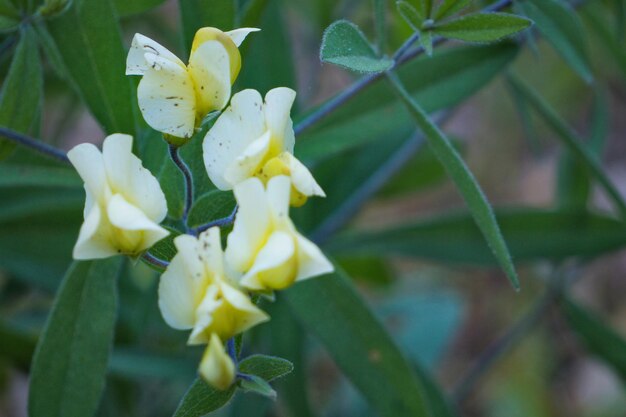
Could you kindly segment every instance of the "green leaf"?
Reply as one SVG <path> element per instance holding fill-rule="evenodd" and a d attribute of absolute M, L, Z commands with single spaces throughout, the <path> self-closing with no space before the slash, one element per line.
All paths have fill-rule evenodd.
<path fill-rule="evenodd" d="M 110 0 L 74 0 L 69 10 L 61 16 L 48 21 L 48 29 L 57 46 L 66 68 L 81 97 L 107 134 L 116 133 L 135 134 L 135 117 L 137 113 L 135 103 L 135 94 L 131 90 L 131 79 L 125 75 L 126 53 L 122 43 L 121 32 L 116 12 Z"/>
<path fill-rule="evenodd" d="M 588 83 L 594 79 L 590 67 L 583 27 L 575 11 L 566 2 L 555 0 L 527 0 L 518 3 L 526 15 L 535 22 L 538 29 L 544 37 L 565 60 L 570 66 L 575 71 Z"/>
<path fill-rule="evenodd" d="M 605 62 L 607 63 L 611 61 L 615 63 L 621 72 L 623 77 L 626 77 L 626 52 L 623 47 L 623 41 L 614 35 L 606 21 L 606 17 L 595 7 L 587 7 L 582 10 L 582 13 L 589 25 L 600 42 L 597 43 L 605 48 L 610 53 L 609 60 Z"/>
<path fill-rule="evenodd" d="M 31 27 L 27 26 L 21 33 L 19 42 L 14 54 L 8 73 L 3 81 L 0 93 L 0 126 L 5 126 L 22 133 L 27 133 L 39 123 L 42 101 L 43 78 L 41 64 L 35 35 Z M 15 144 L 0 138 L 0 160 L 4 159 L 14 150 Z"/>
<path fill-rule="evenodd" d="M 50 34 L 45 24 L 41 21 L 36 21 L 33 26 L 38 38 L 39 43 L 49 64 L 57 76 L 61 79 L 68 82 L 73 83 L 62 57 L 54 40 Z M 73 88 L 77 89 L 74 83 Z"/>
<path fill-rule="evenodd" d="M 0 256 L 0 264 L 3 270 L 9 272 L 12 277 L 41 289 L 53 292 L 57 289 L 59 282 L 71 260 L 72 248 L 75 242 L 82 219 L 82 206 L 84 202 L 84 191 L 80 189 L 65 189 L 60 194 L 59 189 L 37 188 L 8 187 L 0 189 Z"/>
<path fill-rule="evenodd" d="M 224 406 L 232 397 L 236 390 L 236 386 L 232 385 L 229 389 L 222 391 L 217 390 L 209 386 L 205 381 L 200 378 L 196 378 L 185 394 L 172 417 L 201 417 Z"/>
<path fill-rule="evenodd" d="M 582 211 L 523 209 L 497 210 L 497 215 L 501 229 L 516 262 L 544 260 L 560 261 L 572 257 L 591 258 L 624 247 L 626 243 L 626 226 L 621 222 L 609 217 Z M 468 213 L 460 213 L 439 216 L 414 222 L 401 224 L 384 230 L 372 231 L 352 231 L 339 234 L 324 246 L 325 250 L 340 255 L 397 255 L 423 258 L 450 263 L 459 263 L 491 266 L 496 265 L 496 260 L 484 241 L 479 230 Z"/>
<path fill-rule="evenodd" d="M 501 233 L 492 209 L 477 181 L 447 137 L 431 120 L 418 103 L 414 101 L 401 83 L 397 78 L 390 76 L 389 78 L 407 107 L 413 116 L 418 126 L 425 136 L 433 152 L 445 168 L 452 180 L 463 197 L 475 221 L 504 271 L 515 289 L 519 289 L 519 280 L 516 272 L 506 243 Z"/>
<path fill-rule="evenodd" d="M 561 304 L 564 313 L 570 326 L 591 353 L 607 363 L 620 377 L 626 385 L 626 340 L 614 330 L 605 324 L 605 320 L 568 298 L 564 298 Z"/>
<path fill-rule="evenodd" d="M 387 0 L 372 0 L 374 12 L 374 20 L 376 32 L 377 50 L 379 54 L 385 54 L 387 31 L 386 26 L 386 10 Z"/>
<path fill-rule="evenodd" d="M 451 38 L 469 42 L 493 42 L 513 35 L 531 26 L 532 22 L 530 20 L 515 15 L 502 13 L 475 13 L 442 23 L 435 24 L 432 30 L 434 33 L 447 38 Z"/>
<path fill-rule="evenodd" d="M 113 337 L 117 303 L 116 279 L 123 258 L 117 257 L 103 261 L 77 262 L 70 267 L 61 287 L 47 323 L 35 352 L 31 376 L 28 407 L 30 416 L 90 416 L 95 413 L 104 388 L 107 365 Z"/>
<path fill-rule="evenodd" d="M 285 292 L 287 300 L 294 314 L 324 345 L 339 367 L 367 399 L 375 410 L 383 417 L 412 416 L 428 416 L 429 414 L 420 383 L 415 374 L 410 371 L 411 367 L 385 330 L 352 286 L 343 272 L 337 271 L 332 274 L 299 283 Z M 323 300 L 324 308 L 318 308 Z"/>
<path fill-rule="evenodd" d="M 358 27 L 354 24 L 345 20 L 341 20 L 333 23 L 325 30 L 320 52 L 320 61 L 331 63 L 353 71 L 368 73 L 374 73 L 386 71 L 393 66 L 393 60 L 386 58 L 379 58 L 374 50 Z"/>
<path fill-rule="evenodd" d="M 402 17 L 409 25 L 412 29 L 416 31 L 421 30 L 422 25 L 425 19 L 425 16 L 421 14 L 415 7 L 406 1 L 402 0 L 396 1 L 396 6 L 398 11 Z"/>
<path fill-rule="evenodd" d="M 468 7 L 472 2 L 472 0 L 443 0 L 439 5 L 435 11 L 434 18 L 436 21 L 444 19 L 450 17 Z"/>
<path fill-rule="evenodd" d="M 413 97 L 424 104 L 427 111 L 431 112 L 455 105 L 470 96 L 482 87 L 511 62 L 516 55 L 518 49 L 513 45 L 504 43 L 495 45 L 452 48 L 441 52 L 436 51 L 432 58 L 422 57 L 403 65 L 396 71 Z M 404 135 L 410 134 L 413 123 L 411 118 L 390 88 L 387 80 L 383 79 L 366 88 L 314 128 L 299 137 L 296 147 L 297 156 L 307 162 L 317 161 L 358 146 L 380 139 L 385 139 L 399 131 Z"/>
<path fill-rule="evenodd" d="M 432 10 L 433 6 L 433 0 L 418 0 L 416 1 L 418 12 L 426 18 L 430 18 Z"/>
<path fill-rule="evenodd" d="M 239 370 L 244 373 L 258 376 L 264 380 L 269 381 L 285 376 L 293 371 L 293 364 L 289 361 L 282 358 L 266 355 L 256 354 L 243 359 L 239 364 Z"/>
<path fill-rule="evenodd" d="M 21 165 L 5 163 L 0 165 L 0 187 L 33 186 L 60 187 L 80 187 L 83 183 L 75 170 L 63 167 L 42 166 L 32 165 Z"/>
<path fill-rule="evenodd" d="M 164 3 L 166 0 L 115 0 L 115 5 L 118 12 L 120 16 L 127 16 L 135 14 L 143 13 Z"/>
<path fill-rule="evenodd" d="M 194 228 L 205 224 L 217 219 L 223 218 L 228 216 L 232 213 L 236 203 L 232 192 L 227 192 L 215 190 L 202 196 L 194 202 L 188 216 L 188 223 L 189 227 Z"/>
<path fill-rule="evenodd" d="M 433 48 L 432 31 L 428 30 L 427 30 L 421 32 L 421 35 L 419 41 L 420 41 L 420 45 L 424 48 L 425 51 L 427 56 L 432 56 L 433 52 Z"/>
<path fill-rule="evenodd" d="M 584 145 L 582 140 L 572 128 L 563 120 L 558 115 L 552 107 L 535 91 L 518 77 L 514 75 L 510 75 L 509 80 L 511 84 L 527 101 L 544 120 L 555 133 L 565 147 L 583 163 L 613 201 L 615 206 L 619 210 L 622 217 L 626 218 L 626 203 L 617 188 L 608 177 L 604 171 L 599 161 Z"/>
<path fill-rule="evenodd" d="M 0 33 L 5 33 L 13 31 L 17 29 L 19 25 L 19 20 L 12 17 L 11 17 L 0 15 Z"/>
<path fill-rule="evenodd" d="M 261 378 L 257 376 L 253 375 L 246 375 L 240 377 L 239 383 L 239 387 L 245 392 L 253 392 L 268 398 L 275 400 L 277 396 L 276 391 L 270 386 L 268 382 Z"/>
<path fill-rule="evenodd" d="M 179 0 L 179 6 L 182 23 L 184 47 L 189 54 L 193 39 L 197 30 L 203 27 L 215 27 L 224 31 L 228 31 L 236 28 L 237 24 L 238 4 L 238 0 Z"/>
<path fill-rule="evenodd" d="M 246 26 L 263 28 L 261 32 L 250 35 L 242 45 L 244 53 L 242 69 L 237 81 L 235 88 L 240 90 L 248 88 L 253 88 L 263 92 L 267 91 L 279 85 L 297 89 L 296 75 L 294 65 L 297 60 L 293 57 L 292 51 L 294 47 L 288 26 L 288 17 L 282 0 L 263 0 L 264 4 L 260 4 L 257 10 L 250 10 L 246 16 L 247 21 Z M 258 13 L 257 17 L 250 13 L 254 12 Z"/>
<path fill-rule="evenodd" d="M 198 417 L 203 416 L 210 412 L 218 409 L 225 405 L 232 397 L 236 389 L 235 385 L 224 391 L 219 391 L 214 389 L 207 384 L 200 378 L 196 378 L 181 401 L 173 416 L 176 417 Z M 272 380 L 288 373 L 292 367 L 289 362 L 283 359 L 261 355 L 254 355 L 239 362 L 239 370 L 244 373 L 258 377 L 264 380 Z"/>

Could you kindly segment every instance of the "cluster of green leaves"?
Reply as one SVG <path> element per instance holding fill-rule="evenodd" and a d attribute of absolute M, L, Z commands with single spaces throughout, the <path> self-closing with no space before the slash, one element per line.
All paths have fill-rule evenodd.
<path fill-rule="evenodd" d="M 137 413 L 137 404 L 124 391 L 146 381 L 173 379 L 181 384 L 169 388 L 183 399 L 177 404 L 145 404 L 144 415 L 202 416 L 230 402 L 230 415 L 263 415 L 269 404 L 240 394 L 250 390 L 272 398 L 276 394 L 266 382 L 285 376 L 277 386 L 284 413 L 295 416 L 314 416 L 307 399 L 306 333 L 312 334 L 379 416 L 453 416 L 457 414 L 421 355 L 432 340 L 408 343 L 386 327 L 379 313 L 356 290 L 350 274 L 371 276 L 377 283 L 390 273 L 385 260 L 398 256 L 469 265 L 502 267 L 515 287 L 519 283 L 513 263 L 591 258 L 626 246 L 624 221 L 589 209 L 591 184 L 597 181 L 623 215 L 626 205 L 600 164 L 607 122 L 603 96 L 597 95 L 592 132 L 586 142 L 529 84 L 510 72 L 506 78 L 521 109 L 532 110 L 554 131 L 563 148 L 557 207 L 547 210 L 524 208 L 493 210 L 463 158 L 463 150 L 438 127 L 429 114 L 448 112 L 512 66 L 525 39 L 540 33 L 585 82 L 595 79 L 578 13 L 561 0 L 527 0 L 515 2 L 514 14 L 491 10 L 463 12 L 474 5 L 468 0 L 416 0 L 396 2 L 397 20 L 404 19 L 420 48 L 411 44 L 398 55 L 387 55 L 387 2 L 374 1 L 376 41 L 373 45 L 358 26 L 345 20 L 330 23 L 335 1 L 297 2 L 319 31 L 326 26 L 320 50 L 321 60 L 365 75 L 358 93 L 345 100 L 335 97 L 296 118 L 296 125 L 332 106 L 332 112 L 298 136 L 296 154 L 312 168 L 329 198 L 314 201 L 294 213 L 300 228 L 308 232 L 338 263 L 334 274 L 297 285 L 270 307 L 273 320 L 252 336 L 250 345 L 287 359 L 253 354 L 240 362 L 240 371 L 251 376 L 228 391 L 218 393 L 194 377 L 200 352 L 184 350 L 182 337 L 164 326 L 156 308 L 155 277 L 153 272 L 115 260 L 71 263 L 70 254 L 82 217 L 83 197 L 79 177 L 65 165 L 41 157 L 0 137 L 0 265 L 9 278 L 0 304 L 32 288 L 56 294 L 52 307 L 33 319 L 30 310 L 0 319 L 0 356 L 31 372 L 30 416 L 119 415 Z M 165 143 L 143 123 L 137 110 L 133 81 L 124 75 L 125 44 L 122 27 L 164 2 L 160 0 L 48 0 L 39 3 L 25 0 L 0 0 L 0 61 L 4 75 L 0 99 L 0 126 L 39 137 L 44 106 L 44 78 L 47 94 L 59 80 L 78 97 L 106 133 L 122 132 L 135 135 L 137 151 L 147 168 L 158 177 L 168 201 L 168 225 L 176 235 L 182 215 L 183 179 L 168 157 Z M 245 63 L 238 84 L 264 91 L 277 85 L 296 86 L 296 73 L 285 18 L 285 2 L 274 0 L 180 0 L 180 44 L 188 47 L 195 31 L 206 24 L 226 29 L 241 26 L 259 26 L 262 34 L 250 38 L 243 51 Z M 415 192 L 444 182 L 448 175 L 470 209 L 372 230 L 344 226 L 367 201 Z M 567 297 L 560 304 L 568 322 L 592 353 L 606 360 L 623 377 L 625 372 L 626 343 L 601 320 Z M 188 217 L 192 227 L 229 214 L 235 204 L 230 194 L 215 190 L 205 174 L 198 140 L 180 152 L 194 174 L 196 199 Z M 585 11 L 585 15 L 626 73 L 624 55 L 615 34 L 603 25 L 602 7 Z M 171 237 L 151 249 L 153 254 L 168 261 L 174 255 Z M 450 48 L 432 48 L 446 38 L 470 43 Z M 518 34 L 518 41 L 496 42 L 526 30 L 533 20 L 537 31 Z M 427 316 L 442 317 L 446 304 L 436 304 Z M 409 328 L 409 334 L 431 334 L 432 328 Z M 337 176 L 337 167 L 342 165 L 346 175 Z M 416 312 L 402 308 L 410 318 Z"/>

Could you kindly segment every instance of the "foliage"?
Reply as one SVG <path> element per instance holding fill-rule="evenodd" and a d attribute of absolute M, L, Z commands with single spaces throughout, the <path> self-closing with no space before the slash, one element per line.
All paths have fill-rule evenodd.
<path fill-rule="evenodd" d="M 620 185 L 603 156 L 609 142 L 610 88 L 624 88 L 626 7 L 619 1 L 522 0 L 518 1 L 412 0 L 358 2 L 255 0 L 70 0 L 0 0 L 0 365 L 0 373 L 15 368 L 30 374 L 28 408 L 29 416 L 198 416 L 207 415 L 274 415 L 273 408 L 288 416 L 355 415 L 454 417 L 463 413 L 464 398 L 492 366 L 516 376 L 521 368 L 497 362 L 552 311 L 557 311 L 562 331 L 575 334 L 585 355 L 594 355 L 624 381 L 626 341 L 620 331 L 576 299 L 575 278 L 584 275 L 591 261 L 626 247 L 626 205 Z M 294 286 L 271 302 L 262 297 L 254 302 L 271 312 L 272 320 L 237 339 L 237 383 L 220 392 L 194 374 L 202 352 L 184 346 L 183 336 L 165 326 L 157 308 L 157 276 L 176 253 L 174 237 L 215 224 L 227 235 L 237 206 L 232 193 L 219 190 L 207 178 L 200 139 L 216 122 L 219 111 L 198 122 L 196 135 L 179 151 L 193 178 L 191 193 L 160 135 L 143 121 L 137 101 L 137 81 L 124 75 L 126 55 L 135 29 L 157 34 L 177 56 L 188 56 L 196 30 L 205 26 L 262 28 L 241 47 L 242 71 L 232 93 L 248 88 L 300 87 L 294 113 L 295 154 L 315 175 L 327 196 L 292 211 L 297 227 L 334 260 L 335 272 Z M 104 134 L 125 133 L 135 135 L 134 150 L 162 187 L 169 210 L 163 225 L 171 234 L 140 259 L 71 262 L 71 250 L 83 217 L 81 180 L 66 162 L 65 149 L 75 144 L 79 113 L 94 120 L 97 129 L 77 141 L 95 141 Z M 472 153 L 494 143 L 480 137 L 457 137 L 446 125 L 459 107 L 470 108 L 493 96 L 499 111 L 514 100 L 522 124 L 519 129 L 510 120 L 496 128 L 500 149 L 516 148 L 514 131 L 523 130 L 534 152 L 530 160 L 549 159 L 557 178 L 550 206 L 538 208 L 514 198 L 515 207 L 504 207 L 495 188 L 510 186 L 510 178 L 499 178 Z M 511 328 L 475 362 L 464 357 L 467 374 L 438 360 L 460 329 L 453 319 L 435 337 L 401 301 L 406 298 L 437 319 L 462 310 L 471 293 L 482 304 L 506 311 L 493 321 Z M 571 106 L 557 88 L 572 82 L 581 94 L 594 98 L 590 122 L 573 120 Z M 435 192 L 447 197 L 432 216 L 413 210 L 391 219 L 381 207 L 403 207 L 407 201 L 432 203 Z M 507 304 L 488 292 L 507 279 L 520 294 L 507 287 L 506 299 L 535 306 L 518 322 Z M 434 302 L 433 290 L 457 288 L 447 302 Z M 593 190 L 595 184 L 612 204 L 612 211 L 597 203 Z M 498 283 L 484 282 L 470 267 L 490 270 Z M 457 389 L 448 389 L 437 378 L 442 368 Z M 459 207 L 448 209 L 451 188 L 459 192 Z M 331 98 L 324 87 L 337 80 L 343 87 Z M 471 284 L 450 280 L 461 267 Z M 407 325 L 390 320 L 389 305 Z M 178 7 L 179 22 L 171 22 L 171 7 Z M 491 413 L 508 406 L 493 400 Z M 541 136 L 557 138 L 549 145 L 536 139 Z M 185 196 L 194 197 L 186 211 Z M 475 113 L 490 111 L 478 105 Z"/>

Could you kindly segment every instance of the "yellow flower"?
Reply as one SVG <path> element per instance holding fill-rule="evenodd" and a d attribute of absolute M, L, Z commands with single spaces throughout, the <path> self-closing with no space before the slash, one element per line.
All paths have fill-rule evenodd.
<path fill-rule="evenodd" d="M 145 120 L 154 129 L 176 138 L 189 139 L 193 134 L 195 129 L 209 112 L 223 109 L 230 97 L 231 87 L 238 75 L 241 65 L 241 58 L 238 47 L 249 33 L 260 29 L 243 28 L 228 32 L 223 32 L 216 28 L 206 27 L 198 30 L 194 38 L 188 65 L 184 64 L 179 58 L 157 42 L 140 34 L 135 34 L 127 58 L 126 75 L 143 75 L 139 84 L 137 94 L 140 109 Z"/>
<path fill-rule="evenodd" d="M 189 344 L 208 343 L 212 334 L 216 334 L 221 340 L 226 340 L 270 318 L 252 303 L 248 296 L 235 287 L 235 283 L 226 276 L 223 265 L 223 253 L 221 245 L 219 228 L 215 227 L 201 234 L 198 239 L 188 235 L 180 235 L 173 241 L 178 251 L 160 280 L 159 291 L 159 306 L 164 319 L 171 327 L 182 330 L 193 329 L 188 341 Z"/>
<path fill-rule="evenodd" d="M 112 134 L 104 140 L 102 153 L 92 144 L 80 144 L 68 152 L 68 157 L 85 183 L 86 201 L 84 212 L 84 221 L 72 254 L 75 259 L 94 259 L 107 257 L 119 254 L 134 256 L 138 255 L 170 233 L 158 224 L 166 217 L 167 209 L 165 197 L 156 178 L 147 170 L 143 168 L 140 160 L 132 154 L 132 137 L 124 134 Z"/>
<path fill-rule="evenodd" d="M 333 266 L 316 245 L 298 233 L 289 217 L 290 179 L 285 176 L 277 176 L 269 179 L 266 189 L 258 178 L 251 178 L 237 185 L 234 190 L 239 208 L 232 232 L 228 237 L 225 256 L 229 268 L 241 274 L 240 285 L 254 291 L 269 291 L 283 289 L 298 281 L 333 271 Z"/>
<path fill-rule="evenodd" d="M 235 366 L 232 360 L 225 351 L 223 343 L 216 334 L 212 334 L 209 344 L 200 363 L 199 372 L 202 378 L 210 385 L 219 390 L 226 390 L 231 386 L 235 378 Z"/>
<path fill-rule="evenodd" d="M 298 206 L 303 205 L 309 195 L 326 196 L 306 167 L 293 156 L 295 139 L 290 111 L 295 98 L 295 91 L 283 87 L 270 90 L 266 95 L 265 102 L 257 91 L 248 89 L 240 92 L 232 97 L 230 106 L 225 110 L 206 135 L 203 144 L 204 163 L 211 181 L 221 190 L 229 190 L 241 182 L 251 177 L 257 177 L 265 183 L 271 178 L 278 175 L 288 175 L 292 181 L 291 205 Z"/>

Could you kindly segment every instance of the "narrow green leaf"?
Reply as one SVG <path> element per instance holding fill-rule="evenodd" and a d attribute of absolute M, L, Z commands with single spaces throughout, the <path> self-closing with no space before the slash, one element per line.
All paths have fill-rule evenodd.
<path fill-rule="evenodd" d="M 617 66 L 621 72 L 622 76 L 626 77 L 626 51 L 623 46 L 623 41 L 615 36 L 615 35 L 610 29 L 609 25 L 607 25 L 605 16 L 599 11 L 597 7 L 587 7 L 582 10 L 582 13 L 589 25 L 589 26 L 600 41 L 598 44 L 605 48 L 610 54 L 610 60 L 605 62 L 613 61 Z"/>
<path fill-rule="evenodd" d="M 383 417 L 412 416 L 428 416 L 429 414 L 420 382 L 415 374 L 410 371 L 411 367 L 385 330 L 352 286 L 343 272 L 337 271 L 332 274 L 299 283 L 285 292 L 286 298 L 294 314 L 324 345 L 339 367 L 366 398 L 375 410 Z M 324 308 L 318 308 L 323 299 Z"/>
<path fill-rule="evenodd" d="M 417 0 L 416 2 L 419 13 L 426 17 L 424 18 L 429 18 L 431 15 L 432 10 L 433 6 L 433 0 Z"/>
<path fill-rule="evenodd" d="M 134 105 L 134 92 L 131 92 L 131 79 L 125 75 L 126 53 L 122 43 L 121 32 L 116 12 L 110 0 L 73 0 L 69 10 L 62 15 L 48 21 L 48 29 L 58 48 L 60 54 L 73 82 L 78 89 L 80 95 L 106 133 L 123 133 L 134 134 L 136 109 Z"/>
<path fill-rule="evenodd" d="M 7 33 L 13 31 L 17 29 L 20 23 L 18 19 L 11 17 L 0 15 L 0 33 Z"/>
<path fill-rule="evenodd" d="M 544 37 L 575 71 L 588 83 L 594 79 L 590 67 L 583 27 L 575 11 L 566 2 L 557 0 L 527 0 L 518 3 L 526 15 L 536 23 L 538 29 Z"/>
<path fill-rule="evenodd" d="M 572 152 L 579 160 L 583 162 L 614 203 L 622 217 L 626 218 L 626 203 L 621 195 L 619 191 L 605 173 L 599 161 L 584 145 L 582 140 L 572 128 L 563 120 L 558 115 L 552 107 L 534 90 L 517 76 L 511 75 L 509 78 L 512 86 L 518 90 L 535 110 L 554 131 L 564 146 Z"/>
<path fill-rule="evenodd" d="M 626 385 L 626 340 L 614 330 L 605 324 L 605 320 L 568 298 L 563 298 L 562 307 L 569 324 L 590 352 L 608 364 L 619 376 Z"/>
<path fill-rule="evenodd" d="M 270 386 L 268 382 L 261 378 L 257 376 L 253 375 L 247 375 L 241 378 L 239 382 L 239 387 L 245 392 L 253 392 L 268 398 L 275 400 L 277 396 L 276 391 Z"/>
<path fill-rule="evenodd" d="M 224 31 L 228 31 L 237 28 L 238 4 L 238 0 L 179 0 L 179 6 L 181 19 L 182 23 L 184 47 L 187 52 L 189 52 L 196 32 L 200 28 L 208 26 L 217 28 Z"/>
<path fill-rule="evenodd" d="M 0 165 L 0 187 L 31 186 L 66 187 L 78 187 L 82 186 L 83 182 L 74 170 L 63 167 L 54 167 L 30 165 L 21 165 L 4 163 Z"/>
<path fill-rule="evenodd" d="M 294 45 L 289 30 L 288 23 L 289 16 L 282 0 L 264 0 L 256 9 L 251 9 L 245 17 L 247 21 L 246 26 L 259 27 L 263 31 L 250 35 L 243 44 L 244 56 L 244 63 L 236 84 L 236 89 L 254 88 L 260 91 L 267 91 L 279 85 L 297 89 L 296 74 L 294 64 L 297 60 L 293 56 Z M 253 11 L 259 15 L 254 16 Z"/>
<path fill-rule="evenodd" d="M 164 0 L 115 0 L 115 5 L 118 12 L 120 16 L 127 16 L 142 13 L 161 5 L 166 1 Z"/>
<path fill-rule="evenodd" d="M 28 133 L 39 121 L 42 102 L 43 74 L 35 35 L 30 25 L 21 32 L 19 42 L 14 54 L 8 73 L 2 84 L 2 88 L 0 92 L 0 126 L 4 126 L 23 133 Z M 0 160 L 4 159 L 13 151 L 15 144 L 4 139 L 0 139 Z"/>
<path fill-rule="evenodd" d="M 173 416 L 174 417 L 201 417 L 224 406 L 232 397 L 237 389 L 235 385 L 224 391 L 215 390 L 200 378 L 196 378 L 180 402 Z"/>
<path fill-rule="evenodd" d="M 414 367 L 421 380 L 424 387 L 425 396 L 428 398 L 430 412 L 432 417 L 461 417 L 454 408 L 452 404 L 448 399 L 442 388 L 437 384 L 432 375 L 418 364 L 414 365 Z"/>
<path fill-rule="evenodd" d="M 188 222 L 189 227 L 194 228 L 210 222 L 217 219 L 226 217 L 231 214 L 236 204 L 232 192 L 227 192 L 215 190 L 202 196 L 195 201 L 189 213 Z"/>
<path fill-rule="evenodd" d="M 28 407 L 30 416 L 90 416 L 95 413 L 104 388 L 107 365 L 113 337 L 117 303 L 116 279 L 123 258 L 117 257 L 102 261 L 76 262 L 70 267 L 61 287 L 47 323 L 35 352 L 31 376 Z"/>
<path fill-rule="evenodd" d="M 434 16 L 434 20 L 436 21 L 444 19 L 450 17 L 468 7 L 472 2 L 472 0 L 443 0 L 439 5 L 436 10 Z"/>
<path fill-rule="evenodd" d="M 435 51 L 433 58 L 421 57 L 400 67 L 397 72 L 412 96 L 420 102 L 425 103 L 426 110 L 431 112 L 458 104 L 481 88 L 514 59 L 518 50 L 514 45 L 504 43 L 495 45 L 452 48 L 441 52 Z M 298 157 L 310 163 L 376 140 L 386 138 L 400 130 L 407 136 L 412 129 L 412 120 L 389 86 L 387 81 L 383 79 L 365 89 L 323 121 L 315 128 L 299 137 L 296 152 Z"/>
<path fill-rule="evenodd" d="M 386 45 L 387 30 L 386 26 L 386 14 L 387 0 L 372 0 L 374 12 L 374 20 L 376 32 L 377 48 L 378 54 L 381 55 L 385 53 Z"/>
<path fill-rule="evenodd" d="M 285 359 L 273 356 L 257 354 L 243 359 L 239 364 L 239 370 L 244 373 L 258 376 L 267 381 L 271 381 L 284 376 L 292 372 L 294 367 L 292 363 Z"/>
<path fill-rule="evenodd" d="M 541 260 L 559 261 L 572 257 L 591 258 L 624 247 L 626 243 L 626 226 L 621 222 L 607 216 L 581 211 L 522 209 L 497 210 L 497 216 L 503 234 L 517 263 Z M 338 255 L 395 255 L 416 257 L 451 263 L 458 263 L 493 266 L 498 263 L 485 243 L 480 231 L 473 221 L 469 212 L 445 215 L 398 225 L 384 230 L 374 231 L 356 231 L 340 233 L 325 245 L 323 249 Z"/>
<path fill-rule="evenodd" d="M 59 51 L 57 45 L 49 32 L 46 25 L 42 21 L 34 22 L 33 27 L 37 35 L 39 43 L 48 62 L 55 73 L 62 80 L 72 83 L 74 82 L 70 77 L 60 52 Z M 73 88 L 77 89 L 74 83 Z"/>
<path fill-rule="evenodd" d="M 320 51 L 320 61 L 331 63 L 353 71 L 368 73 L 373 73 L 382 72 L 388 69 L 393 65 L 393 60 L 386 58 L 379 58 L 359 28 L 354 24 L 345 20 L 341 20 L 333 23 L 325 30 Z"/>
<path fill-rule="evenodd" d="M 500 13 L 474 13 L 443 23 L 435 24 L 432 30 L 434 33 L 447 38 L 451 38 L 469 42 L 493 42 L 513 35 L 531 26 L 532 22 L 525 18 L 510 14 Z"/>
<path fill-rule="evenodd" d="M 432 56 L 433 52 L 433 48 L 432 31 L 429 30 L 425 30 L 421 32 L 421 35 L 419 39 L 421 45 L 424 49 L 428 57 Z"/>
<path fill-rule="evenodd" d="M 519 289 L 519 280 L 516 272 L 506 243 L 501 233 L 492 209 L 475 178 L 463 160 L 445 135 L 430 119 L 418 103 L 414 100 L 395 76 L 388 76 L 403 101 L 413 116 L 419 128 L 425 135 L 432 150 L 445 168 L 464 199 L 478 226 L 501 266 L 515 289 Z"/>
<path fill-rule="evenodd" d="M 425 19 L 425 17 L 412 5 L 406 1 L 402 0 L 396 1 L 396 6 L 398 11 L 402 17 L 409 25 L 412 29 L 416 31 L 421 30 L 422 25 Z"/>

